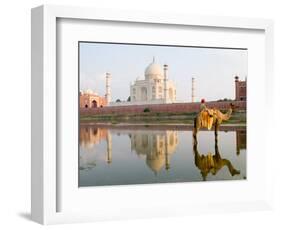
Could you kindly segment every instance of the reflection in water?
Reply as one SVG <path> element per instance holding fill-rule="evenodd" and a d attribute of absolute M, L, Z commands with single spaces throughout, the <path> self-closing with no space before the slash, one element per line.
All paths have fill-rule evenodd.
<path fill-rule="evenodd" d="M 234 168 L 231 162 L 227 159 L 223 159 L 220 154 L 218 144 L 218 140 L 216 136 L 215 143 L 215 155 L 210 152 L 209 152 L 205 155 L 199 153 L 197 147 L 197 141 L 194 140 L 193 144 L 193 148 L 195 165 L 197 166 L 201 173 L 202 177 L 205 182 L 206 179 L 208 174 L 211 173 L 214 175 L 225 166 L 227 167 L 231 175 L 234 176 L 241 173 L 240 172 L 240 171 Z"/>
<path fill-rule="evenodd" d="M 107 144 L 107 162 L 109 165 L 112 161 L 112 138 L 110 132 L 107 132 L 106 138 Z"/>
<path fill-rule="evenodd" d="M 170 155 L 174 153 L 176 149 L 178 142 L 178 131 L 157 131 L 147 133 L 147 131 L 141 131 L 139 132 L 133 133 L 130 135 L 131 141 L 131 149 L 135 151 L 138 155 L 144 155 L 146 158 L 146 163 L 151 170 L 156 174 L 162 169 L 164 164 L 167 171 L 170 167 Z"/>
<path fill-rule="evenodd" d="M 246 138 L 247 132 L 246 134 L 246 129 L 242 130 L 237 130 L 236 133 L 236 141 L 237 145 L 236 143 L 237 149 L 236 154 L 238 155 L 240 154 L 240 150 L 245 149 L 246 149 Z"/>
<path fill-rule="evenodd" d="M 80 148 L 90 151 L 89 154 L 84 154 L 79 156 L 79 160 L 80 170 L 86 169 L 88 170 L 96 166 L 96 162 L 91 158 L 93 158 L 91 149 L 92 150 L 93 149 L 95 145 L 99 144 L 102 140 L 106 140 L 107 146 L 106 157 L 106 161 L 109 165 L 112 161 L 112 139 L 110 131 L 108 129 L 95 127 L 96 126 L 87 126 L 85 127 L 80 127 Z"/>
<path fill-rule="evenodd" d="M 191 130 L 187 127 L 173 127 L 169 126 L 149 127 L 131 126 L 127 127 L 105 126 L 82 124 L 80 128 L 79 176 L 79 186 L 86 186 L 108 185 L 129 184 L 152 183 L 199 181 L 206 180 L 215 180 L 246 179 L 246 129 L 241 129 L 233 128 L 229 130 L 220 131 L 220 141 L 214 140 L 212 131 L 203 131 L 199 133 L 198 137 L 200 141 L 198 145 L 194 142 Z"/>
<path fill-rule="evenodd" d="M 105 139 L 108 133 L 108 129 L 103 128 L 99 128 L 95 126 L 83 126 L 81 127 L 80 128 L 80 146 L 84 148 L 90 148 L 97 144 L 102 140 Z"/>

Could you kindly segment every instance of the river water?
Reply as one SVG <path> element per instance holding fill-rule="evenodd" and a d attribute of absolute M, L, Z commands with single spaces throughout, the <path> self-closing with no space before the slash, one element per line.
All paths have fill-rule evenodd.
<path fill-rule="evenodd" d="M 200 131 L 197 135 L 198 144 L 195 144 L 192 134 L 192 127 L 188 127 L 180 125 L 99 125 L 83 123 L 80 126 L 79 171 L 79 186 L 125 185 L 134 184 L 166 183 L 177 182 L 209 181 L 220 180 L 241 180 L 246 179 L 246 127 L 222 127 L 219 132 L 217 141 L 215 141 L 214 131 Z"/>

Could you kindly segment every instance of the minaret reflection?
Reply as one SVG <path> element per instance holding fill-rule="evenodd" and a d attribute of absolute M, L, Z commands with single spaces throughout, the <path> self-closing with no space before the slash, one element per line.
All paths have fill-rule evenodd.
<path fill-rule="evenodd" d="M 234 168 L 231 162 L 227 159 L 225 159 L 221 158 L 221 156 L 219 152 L 218 144 L 218 140 L 216 137 L 215 142 L 215 153 L 214 155 L 210 152 L 205 155 L 199 153 L 197 147 L 197 141 L 193 139 L 193 147 L 194 159 L 196 167 L 201 171 L 202 179 L 205 181 L 209 173 L 212 173 L 212 175 L 216 175 L 218 171 L 220 171 L 226 165 L 229 171 L 232 176 L 241 174 L 240 173 L 240 171 Z"/>
<path fill-rule="evenodd" d="M 109 129 L 101 128 L 94 126 L 80 126 L 80 146 L 83 150 L 83 154 L 80 154 L 80 168 L 83 169 L 88 169 L 93 167 L 96 166 L 95 160 L 96 158 L 95 145 L 99 144 L 102 140 L 106 140 L 106 154 L 105 161 L 109 164 L 111 164 L 112 160 L 112 137 Z"/>
<path fill-rule="evenodd" d="M 168 139 L 168 135 L 165 135 L 165 169 L 168 170 L 170 169 L 170 157 L 168 153 L 168 147 L 169 149 L 168 145 L 169 141 Z"/>
<path fill-rule="evenodd" d="M 247 145 L 247 138 L 246 140 L 247 133 L 246 129 L 242 130 L 236 130 L 236 146 L 237 146 L 236 150 L 236 154 L 239 155 L 240 155 L 240 150 L 245 149 L 246 149 Z"/>
<path fill-rule="evenodd" d="M 145 157 L 147 166 L 156 174 L 165 166 L 166 170 L 170 169 L 170 157 L 176 150 L 178 143 L 178 131 L 152 131 L 148 133 L 140 130 L 130 134 L 131 144 L 131 149 L 135 151 L 139 156 Z"/>
<path fill-rule="evenodd" d="M 109 165 L 112 161 L 112 137 L 110 132 L 108 130 L 106 138 L 107 146 L 107 162 Z"/>

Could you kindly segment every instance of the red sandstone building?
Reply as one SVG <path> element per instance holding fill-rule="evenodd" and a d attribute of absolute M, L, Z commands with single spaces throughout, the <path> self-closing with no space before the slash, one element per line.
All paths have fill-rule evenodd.
<path fill-rule="evenodd" d="M 247 97 L 246 93 L 247 91 L 247 82 L 246 80 L 244 81 L 239 80 L 239 77 L 237 76 L 235 76 L 235 100 L 238 101 L 246 101 Z"/>
<path fill-rule="evenodd" d="M 79 94 L 80 100 L 79 104 L 80 108 L 80 109 L 85 108 L 100 108 L 109 105 L 109 104 L 111 100 L 111 94 L 110 81 L 111 77 L 110 73 L 106 73 L 106 91 L 105 96 L 100 96 L 96 93 L 89 89 L 84 91 L 80 91 L 80 96 Z"/>
<path fill-rule="evenodd" d="M 98 94 L 93 92 L 94 91 L 87 89 L 89 90 L 83 91 L 85 92 L 81 91 L 80 94 L 80 108 L 94 108 L 103 107 L 107 105 L 108 104 L 107 101 L 106 97 L 99 96 Z"/>

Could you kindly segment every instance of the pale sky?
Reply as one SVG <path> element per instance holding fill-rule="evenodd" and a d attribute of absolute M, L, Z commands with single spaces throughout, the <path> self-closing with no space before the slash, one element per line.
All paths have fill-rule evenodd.
<path fill-rule="evenodd" d="M 144 72 L 146 68 L 152 61 L 155 56 L 155 62 L 161 65 L 168 64 L 169 67 L 168 78 L 174 81 L 177 92 L 177 100 L 191 102 L 191 77 L 195 78 L 195 100 L 199 102 L 202 97 L 209 101 L 227 98 L 234 99 L 235 95 L 234 86 L 234 76 L 237 75 L 244 80 L 247 75 L 247 50 L 237 49 L 227 49 L 188 47 L 158 46 L 119 44 L 93 43 L 80 42 L 80 90 L 91 89 L 96 92 L 101 96 L 105 96 L 105 73 L 110 71 L 112 78 L 111 83 L 112 101 L 116 101 L 116 99 L 127 100 L 130 94 L 130 82 L 133 82 L 138 77 L 144 80 Z"/>

